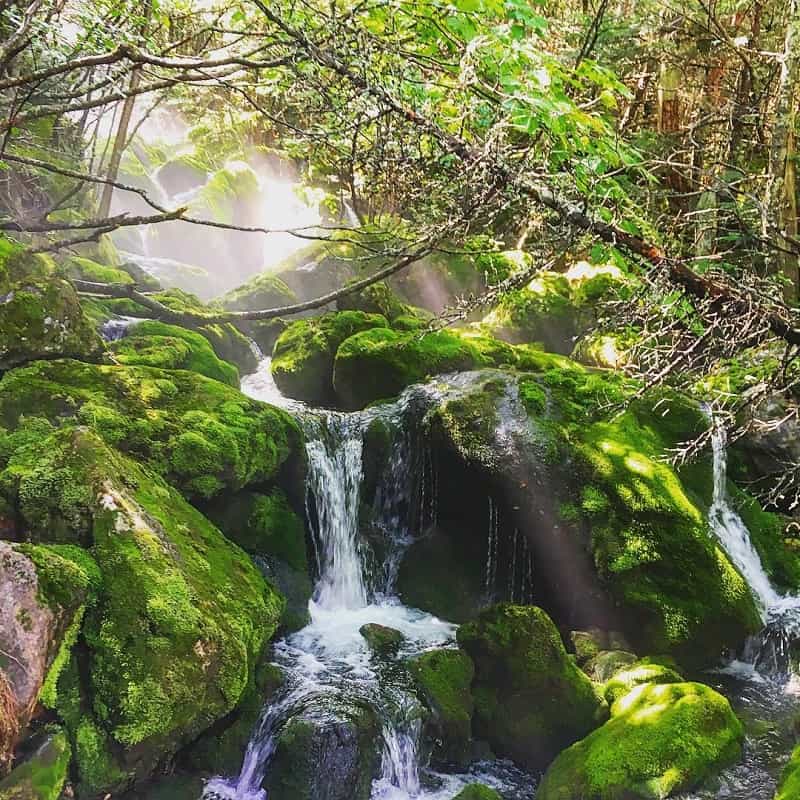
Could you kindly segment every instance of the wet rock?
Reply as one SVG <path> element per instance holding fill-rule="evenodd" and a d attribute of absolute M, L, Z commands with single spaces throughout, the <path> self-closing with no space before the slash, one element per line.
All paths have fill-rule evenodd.
<path fill-rule="evenodd" d="M 649 800 L 668 797 L 693 787 L 740 757 L 744 729 L 726 699 L 710 688 L 696 683 L 677 683 L 664 685 L 646 684 L 637 687 L 614 703 L 609 721 L 584 739 L 561 753 L 548 769 L 538 789 L 537 800 L 573 800 L 576 796 L 588 800 Z"/>
<path fill-rule="evenodd" d="M 367 623 L 359 628 L 359 633 L 363 636 L 371 650 L 377 654 L 390 655 L 397 652 L 405 638 L 401 632 L 393 628 L 375 623 Z"/>
<path fill-rule="evenodd" d="M 466 786 L 453 800 L 504 800 L 496 790 L 481 784 L 474 783 Z"/>
<path fill-rule="evenodd" d="M 458 643 L 474 661 L 475 734 L 487 740 L 498 755 L 509 757 L 528 768 L 536 769 L 546 765 L 558 752 L 602 723 L 608 716 L 607 704 L 597 693 L 594 686 L 567 653 L 557 630 L 547 615 L 537 607 L 502 604 L 483 611 L 474 622 L 461 626 L 458 632 Z"/>
<path fill-rule="evenodd" d="M 270 800 L 369 800 L 372 780 L 378 769 L 380 733 L 374 714 L 368 709 L 356 707 L 348 709 L 332 710 L 312 709 L 290 720 L 278 738 L 276 750 L 265 783 Z"/>
<path fill-rule="evenodd" d="M 424 653 L 408 662 L 409 669 L 427 705 L 433 713 L 433 720 L 429 724 L 428 736 L 434 740 L 432 758 L 435 765 L 465 767 L 469 760 L 470 750 L 472 717 L 474 705 L 471 689 L 474 672 L 474 666 L 470 658 L 463 651 L 452 649 L 440 649 Z"/>
<path fill-rule="evenodd" d="M 603 683 L 610 679 L 614 674 L 623 668 L 632 664 L 637 660 L 636 654 L 624 651 L 611 650 L 613 651 L 601 651 L 595 656 L 584 666 L 584 670 L 589 677 L 596 682 Z"/>
<path fill-rule="evenodd" d="M 680 683 L 685 680 L 677 670 L 677 666 L 669 659 L 657 659 L 645 658 L 623 667 L 616 672 L 605 684 L 603 691 L 607 702 L 611 705 L 638 685 L 648 683 L 655 684 Z"/>
<path fill-rule="evenodd" d="M 0 781 L 0 800 L 58 800 L 68 776 L 68 772 L 71 756 L 71 749 L 66 733 L 59 728 L 38 735 L 32 745 L 35 749 L 8 775 Z"/>

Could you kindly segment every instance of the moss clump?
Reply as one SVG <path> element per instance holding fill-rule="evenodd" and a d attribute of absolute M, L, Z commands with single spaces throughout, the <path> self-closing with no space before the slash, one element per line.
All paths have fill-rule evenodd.
<path fill-rule="evenodd" d="M 65 732 L 59 728 L 43 734 L 41 742 L 33 754 L 13 770 L 10 774 L 0 781 L 0 800 L 58 800 L 67 777 L 71 756 L 71 748 Z"/>
<path fill-rule="evenodd" d="M 496 790 L 481 784 L 474 783 L 466 786 L 453 800 L 504 800 Z"/>
<path fill-rule="evenodd" d="M 359 632 L 373 652 L 380 655 L 391 655 L 396 653 L 406 637 L 399 631 L 393 628 L 375 623 L 368 623 L 360 627 Z"/>
<path fill-rule="evenodd" d="M 333 382 L 334 360 L 339 346 L 347 339 L 360 332 L 373 328 L 386 328 L 388 323 L 385 317 L 356 311 L 344 311 L 325 314 L 317 318 L 299 320 L 288 326 L 275 343 L 271 368 L 276 382 L 283 393 L 294 398 L 321 405 L 331 404 L 333 397 Z"/>
<path fill-rule="evenodd" d="M 402 316 L 414 316 L 412 307 L 402 302 L 390 287 L 384 282 L 379 282 L 337 300 L 337 309 L 341 311 L 346 310 L 355 310 L 373 314 L 380 314 L 393 323 L 398 318 Z"/>
<path fill-rule="evenodd" d="M 35 363 L 8 373 L 0 385 L 0 424 L 16 429 L 23 415 L 46 417 L 56 424 L 87 424 L 110 445 L 137 456 L 189 494 L 208 498 L 224 488 L 237 490 L 251 483 L 268 481 L 299 444 L 300 435 L 296 423 L 283 411 L 249 399 L 231 387 L 192 372 L 180 371 L 171 372 L 140 366 L 96 366 L 75 361 L 61 360 Z M 18 495 L 24 482 L 31 493 L 45 499 L 54 479 L 46 469 L 28 467 L 25 453 L 20 453 L 9 468 L 12 494 Z M 69 480 L 57 464 L 51 464 L 66 494 L 79 494 L 86 489 Z M 36 453 L 36 464 L 43 464 Z"/>
<path fill-rule="evenodd" d="M 270 272 L 262 272 L 246 283 L 226 293 L 219 301 L 226 310 L 247 311 L 266 309 L 290 305 L 297 302 L 297 296 L 278 275 Z"/>
<path fill-rule="evenodd" d="M 663 662 L 657 659 L 644 658 L 628 665 L 617 672 L 604 684 L 604 695 L 607 702 L 611 705 L 635 687 L 646 683 L 655 684 L 681 683 L 684 679 L 667 660 Z"/>
<path fill-rule="evenodd" d="M 336 355 L 333 382 L 337 398 L 344 407 L 352 409 L 361 408 L 374 401 L 394 397 L 406 387 L 435 374 L 472 369 L 487 363 L 474 343 L 450 331 L 422 333 L 403 333 L 384 328 L 375 328 L 350 337 L 340 346 Z"/>
<path fill-rule="evenodd" d="M 422 694 L 435 717 L 437 732 L 434 756 L 439 763 L 463 765 L 468 761 L 473 709 L 471 686 L 474 676 L 474 666 L 470 658 L 462 651 L 451 649 L 440 649 L 424 653 L 409 662 L 409 668 Z"/>
<path fill-rule="evenodd" d="M 617 672 L 634 663 L 637 659 L 636 655 L 630 652 L 613 650 L 611 651 L 601 651 L 588 662 L 583 668 L 586 673 L 596 682 L 602 683 L 608 680 Z"/>
<path fill-rule="evenodd" d="M 800 745 L 795 749 L 789 761 L 783 771 L 780 780 L 774 800 L 796 800 L 800 795 Z"/>
<path fill-rule="evenodd" d="M 137 324 L 132 334 L 112 343 L 110 349 L 120 364 L 150 366 L 165 369 L 186 369 L 235 387 L 239 386 L 239 373 L 235 366 L 218 358 L 208 339 L 198 332 L 160 322 L 145 320 Z"/>
<path fill-rule="evenodd" d="M 546 773 L 539 787 L 536 800 L 571 800 L 576 797 L 592 800 L 617 800 L 663 798 L 691 788 L 740 756 L 744 729 L 726 699 L 708 687 L 697 683 L 657 684 L 647 684 L 637 687 L 614 703 L 610 721 L 558 756 Z"/>
<path fill-rule="evenodd" d="M 475 665 L 474 697 L 476 734 L 485 738 L 499 755 L 507 756 L 530 768 L 540 768 L 551 760 L 560 750 L 588 733 L 607 717 L 607 707 L 588 678 L 567 654 L 557 629 L 544 611 L 537 607 L 502 604 L 483 611 L 475 621 L 462 626 L 458 632 L 458 644 L 469 654 Z"/>
<path fill-rule="evenodd" d="M 84 797 L 93 797 L 109 789 L 124 786 L 132 775 L 123 769 L 113 752 L 110 737 L 88 717 L 80 720 L 74 731 L 75 762 L 78 775 L 78 795 Z"/>
<path fill-rule="evenodd" d="M 87 258 L 76 256 L 69 256 L 65 261 L 63 266 L 66 276 L 92 282 L 128 285 L 134 283 L 133 277 L 126 271 L 117 267 L 100 264 Z"/>

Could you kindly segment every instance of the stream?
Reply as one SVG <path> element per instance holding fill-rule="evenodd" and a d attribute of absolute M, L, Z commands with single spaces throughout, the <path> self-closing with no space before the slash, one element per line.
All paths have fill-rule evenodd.
<path fill-rule="evenodd" d="M 466 784 L 477 781 L 496 788 L 506 800 L 533 800 L 537 780 L 506 761 L 478 761 L 464 774 L 441 774 L 426 768 L 421 738 L 423 711 L 404 670 L 387 668 L 387 662 L 373 655 L 359 629 L 368 622 L 397 629 L 406 637 L 396 658 L 399 662 L 432 648 L 454 645 L 456 625 L 401 603 L 394 590 L 397 567 L 413 534 L 413 515 L 436 512 L 432 498 L 412 498 L 419 461 L 409 427 L 411 389 L 397 400 L 361 412 L 344 413 L 311 408 L 282 396 L 270 376 L 270 359 L 263 360 L 258 371 L 242 380 L 242 390 L 250 396 L 288 409 L 302 422 L 308 440 L 307 515 L 313 535 L 318 576 L 310 606 L 310 625 L 274 643 L 273 659 L 287 677 L 282 690 L 266 706 L 247 747 L 239 775 L 215 777 L 205 785 L 204 800 L 265 800 L 264 783 L 282 731 L 293 718 L 338 724 L 356 709 L 369 708 L 379 717 L 381 733 L 380 775 L 372 782 L 372 800 L 451 800 Z M 748 729 L 743 760 L 701 790 L 681 795 L 682 800 L 772 800 L 780 771 L 793 745 L 792 727 L 800 694 L 800 683 L 790 670 L 789 644 L 797 635 L 800 618 L 800 598 L 780 595 L 771 585 L 743 522 L 728 500 L 725 432 L 715 425 L 713 440 L 714 464 L 714 495 L 709 517 L 712 530 L 753 591 L 764 619 L 764 631 L 744 644 L 741 655 L 724 666 L 695 677 L 725 693 Z M 378 415 L 399 431 L 377 497 L 378 526 L 385 536 L 384 564 L 374 565 L 360 538 L 358 514 L 362 476 L 363 432 Z M 325 800 L 327 779 L 332 786 L 343 778 L 334 767 L 320 779 L 319 800 Z M 492 553 L 493 517 L 489 508 L 488 553 Z"/>

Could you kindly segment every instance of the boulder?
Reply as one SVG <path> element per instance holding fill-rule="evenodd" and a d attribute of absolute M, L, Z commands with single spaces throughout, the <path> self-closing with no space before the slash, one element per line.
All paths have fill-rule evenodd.
<path fill-rule="evenodd" d="M 502 796 L 495 790 L 482 784 L 474 783 L 465 787 L 453 800 L 503 800 Z"/>
<path fill-rule="evenodd" d="M 616 672 L 611 678 L 606 681 L 603 692 L 607 702 L 611 705 L 635 687 L 646 683 L 655 684 L 680 683 L 685 680 L 678 671 L 675 664 L 669 658 L 663 659 L 645 658 L 623 667 Z"/>
<path fill-rule="evenodd" d="M 383 316 L 354 311 L 325 314 L 316 318 L 299 320 L 288 326 L 275 343 L 271 368 L 276 384 L 285 395 L 316 405 L 330 405 L 334 402 L 333 389 L 334 359 L 340 344 L 357 333 L 372 328 L 385 328 L 388 323 Z"/>
<path fill-rule="evenodd" d="M 475 733 L 486 739 L 498 755 L 509 757 L 528 768 L 537 769 L 547 764 L 560 750 L 584 736 L 607 718 L 608 708 L 591 682 L 567 653 L 557 629 L 544 611 L 537 607 L 502 604 L 483 611 L 476 620 L 458 628 L 458 642 L 474 662 Z"/>
<path fill-rule="evenodd" d="M 620 670 L 636 662 L 637 657 L 634 653 L 623 651 L 611 650 L 609 651 L 601 651 L 586 663 L 583 668 L 587 675 L 593 680 L 599 683 L 604 683 Z"/>
<path fill-rule="evenodd" d="M 71 748 L 66 734 L 62 729 L 53 727 L 38 735 L 28 746 L 34 751 L 14 768 L 12 772 L 0 781 L 0 800 L 58 800 L 67 779 L 71 756 Z"/>
<path fill-rule="evenodd" d="M 537 800 L 572 800 L 577 797 L 587 800 L 660 800 L 691 788 L 739 758 L 745 732 L 726 699 L 707 686 L 695 683 L 645 684 L 637 687 L 616 701 L 611 710 L 612 717 L 606 724 L 560 754 L 547 770 L 537 791 Z"/>
<path fill-rule="evenodd" d="M 432 755 L 434 765 L 465 767 L 469 761 L 473 707 L 471 687 L 474 676 L 474 667 L 470 658 L 463 651 L 452 649 L 439 649 L 426 652 L 408 662 L 409 669 L 427 705 L 433 713 L 432 730 L 429 734 L 435 742 Z"/>
<path fill-rule="evenodd" d="M 379 655 L 391 655 L 396 654 L 406 637 L 399 631 L 393 628 L 375 623 L 368 623 L 360 627 L 359 632 L 366 641 L 370 649 L 375 653 Z"/>

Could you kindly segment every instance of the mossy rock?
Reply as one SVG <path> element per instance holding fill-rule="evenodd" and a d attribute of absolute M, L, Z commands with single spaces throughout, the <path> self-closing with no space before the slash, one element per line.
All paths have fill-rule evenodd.
<path fill-rule="evenodd" d="M 71 749 L 67 735 L 62 729 L 57 728 L 38 735 L 35 751 L 11 771 L 12 772 L 0 781 L 0 800 L 58 800 L 67 779 L 71 756 Z"/>
<path fill-rule="evenodd" d="M 355 310 L 373 314 L 379 314 L 385 317 L 391 322 L 402 316 L 414 316 L 412 308 L 403 302 L 387 284 L 381 281 L 358 291 L 347 295 L 337 300 L 336 305 L 338 310 Z"/>
<path fill-rule="evenodd" d="M 474 665 L 466 653 L 453 649 L 439 649 L 426 652 L 408 662 L 409 669 L 434 716 L 435 726 L 433 757 L 436 763 L 464 767 L 469 762 L 473 706 L 471 687 L 474 676 Z"/>
<path fill-rule="evenodd" d="M 707 686 L 695 683 L 643 684 L 616 701 L 612 708 L 612 717 L 606 724 L 560 754 L 546 772 L 537 792 L 537 800 L 573 800 L 576 796 L 589 800 L 659 800 L 692 788 L 739 758 L 744 736 L 743 728 L 726 699 Z"/>
<path fill-rule="evenodd" d="M 126 365 L 138 365 L 156 367 L 164 369 L 186 369 L 238 388 L 239 384 L 239 373 L 235 366 L 218 358 L 209 340 L 200 333 L 176 326 L 150 320 L 144 320 L 136 324 L 134 332 L 110 344 L 110 349 L 117 362 Z"/>
<path fill-rule="evenodd" d="M 475 733 L 488 741 L 498 755 L 509 757 L 528 768 L 537 769 L 548 763 L 560 750 L 584 736 L 607 718 L 608 708 L 591 682 L 567 653 L 556 627 L 544 611 L 537 607 L 500 604 L 482 612 L 476 620 L 458 628 L 458 643 L 474 661 Z"/>
<path fill-rule="evenodd" d="M 350 409 L 362 408 L 373 401 L 395 397 L 406 387 L 437 374 L 473 369 L 487 363 L 474 343 L 450 331 L 402 333 L 385 328 L 374 328 L 350 337 L 338 349 L 334 368 L 333 383 L 336 396 L 343 407 Z"/>
<path fill-rule="evenodd" d="M 685 680 L 676 670 L 674 664 L 671 664 L 669 659 L 665 660 L 646 658 L 630 664 L 617 671 L 611 678 L 606 681 L 603 691 L 606 701 L 611 705 L 635 687 L 646 683 L 655 684 L 680 683 Z"/>
<path fill-rule="evenodd" d="M 132 777 L 140 778 L 237 706 L 249 682 L 265 642 L 276 632 L 284 600 L 266 583 L 247 555 L 156 475 L 105 445 L 97 436 L 83 429 L 63 428 L 42 443 L 44 452 L 53 455 L 79 486 L 87 487 L 86 515 L 91 521 L 91 553 L 102 577 L 102 590 L 87 611 L 81 634 L 88 650 L 80 657 L 93 705 L 75 720 L 74 701 L 67 690 L 62 699 L 60 680 L 53 706 L 71 727 L 80 779 L 96 791 L 118 789 Z"/>
<path fill-rule="evenodd" d="M 364 639 L 371 650 L 378 655 L 391 655 L 396 654 L 406 637 L 403 633 L 393 628 L 375 623 L 368 623 L 360 627 L 359 632 Z"/>
<path fill-rule="evenodd" d="M 106 266 L 90 259 L 78 256 L 69 256 L 64 260 L 63 267 L 65 276 L 91 282 L 114 284 L 131 285 L 135 282 L 133 278 L 127 271 L 115 266 Z"/>
<path fill-rule="evenodd" d="M 453 800 L 503 800 L 502 796 L 495 790 L 482 784 L 474 783 L 465 787 Z"/>
<path fill-rule="evenodd" d="M 600 683 L 604 683 L 620 670 L 631 665 L 637 661 L 637 657 L 634 653 L 623 651 L 612 650 L 610 651 L 601 651 L 588 662 L 584 665 L 583 669 L 592 680 Z"/>
<path fill-rule="evenodd" d="M 140 458 L 191 496 L 210 497 L 223 489 L 238 490 L 249 484 L 270 481 L 292 453 L 299 453 L 300 433 L 295 421 L 284 411 L 250 399 L 233 388 L 192 372 L 163 370 L 140 366 L 97 366 L 67 359 L 35 363 L 9 372 L 0 384 L 0 424 L 13 431 L 23 416 L 47 418 L 55 424 L 79 424 L 89 426 L 109 444 Z M 58 464 L 37 467 L 38 473 L 26 469 L 24 459 L 18 459 L 4 479 L 16 497 L 41 498 L 43 512 L 47 509 L 55 475 L 62 474 Z M 80 487 L 65 486 L 65 490 L 80 492 Z"/>
<path fill-rule="evenodd" d="M 169 196 L 180 194 L 201 186 L 206 182 L 207 172 L 199 162 L 189 155 L 175 157 L 159 168 L 157 175 L 158 183 Z"/>
<path fill-rule="evenodd" d="M 227 310 L 236 311 L 253 311 L 290 305 L 297 302 L 297 296 L 277 274 L 270 272 L 262 272 L 244 284 L 228 292 L 219 299 L 219 303 Z"/>
<path fill-rule="evenodd" d="M 360 332 L 373 328 L 385 328 L 388 324 L 386 317 L 355 311 L 329 313 L 316 318 L 299 320 L 288 326 L 275 343 L 271 368 L 276 384 L 285 395 L 317 405 L 331 405 L 333 400 L 333 383 L 334 361 L 339 346 L 347 339 Z"/>
<path fill-rule="evenodd" d="M 797 800 L 800 796 L 800 745 L 794 750 L 790 759 L 783 771 L 781 775 L 774 800 Z"/>

